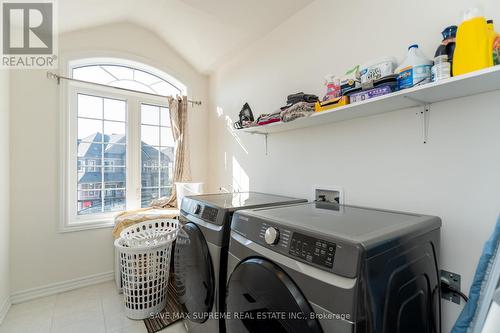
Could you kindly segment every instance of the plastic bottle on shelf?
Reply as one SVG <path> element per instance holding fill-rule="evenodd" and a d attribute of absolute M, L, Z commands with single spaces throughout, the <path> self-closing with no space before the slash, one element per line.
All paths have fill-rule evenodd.
<path fill-rule="evenodd" d="M 495 34 L 494 29 L 494 21 L 491 19 L 489 19 L 485 22 L 487 22 L 487 27 L 490 35 L 494 35 Z"/>
<path fill-rule="evenodd" d="M 488 24 L 478 7 L 473 7 L 468 9 L 464 12 L 463 19 L 457 30 L 456 43 L 453 62 L 453 75 L 459 75 L 482 69 L 493 65 L 493 36 L 494 32 L 492 24 Z"/>
<path fill-rule="evenodd" d="M 493 55 L 493 64 L 496 65 L 500 65 L 500 35 L 498 34 L 496 34 L 493 44 L 493 49 L 492 47 Z"/>
<path fill-rule="evenodd" d="M 446 54 L 444 54 L 434 58 L 434 65 L 431 69 L 431 81 L 434 82 L 449 78 L 451 77 L 451 65 Z"/>
<path fill-rule="evenodd" d="M 441 32 L 443 39 L 441 43 L 437 49 L 435 53 L 434 58 L 440 57 L 447 54 L 447 60 L 450 64 L 450 75 L 452 75 L 452 66 L 454 51 L 455 50 L 456 38 L 457 26 L 453 25 L 447 27 Z M 436 64 L 436 58 L 435 61 Z M 441 59 L 443 58 L 438 58 Z"/>
<path fill-rule="evenodd" d="M 491 20 L 487 20 L 487 24 L 489 33 L 490 34 L 490 38 L 489 42 L 492 47 L 492 65 L 496 65 L 500 64 L 500 35 L 495 32 L 493 20 L 489 19 Z"/>
<path fill-rule="evenodd" d="M 329 74 L 325 76 L 325 80 L 326 92 L 324 98 L 323 96 L 323 101 L 326 101 L 331 99 L 340 97 L 341 93 L 340 83 L 340 79 L 333 74 Z"/>
<path fill-rule="evenodd" d="M 433 64 L 433 61 L 424 56 L 420 51 L 418 44 L 414 44 L 408 47 L 408 53 L 405 59 L 396 70 L 395 73 L 398 74 L 398 90 L 414 87 L 413 86 L 430 82 L 431 78 L 431 68 Z"/>

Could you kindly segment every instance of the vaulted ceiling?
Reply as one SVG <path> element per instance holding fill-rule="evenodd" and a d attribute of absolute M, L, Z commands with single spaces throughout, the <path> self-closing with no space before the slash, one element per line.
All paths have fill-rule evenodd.
<path fill-rule="evenodd" d="M 152 31 L 158 35 L 197 69 L 203 73 L 209 73 L 231 56 L 250 43 L 265 35 L 313 0 L 64 0 L 58 2 L 59 10 L 59 28 L 61 33 L 121 21 L 128 21 L 142 26 Z"/>

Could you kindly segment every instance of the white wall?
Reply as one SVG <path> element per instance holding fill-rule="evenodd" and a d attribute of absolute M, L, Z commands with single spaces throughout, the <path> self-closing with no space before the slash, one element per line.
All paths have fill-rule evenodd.
<path fill-rule="evenodd" d="M 467 1 L 409 1 L 393 0 L 371 1 L 343 1 L 317 0 L 284 23 L 264 38 L 247 48 L 212 75 L 210 85 L 211 106 L 210 121 L 211 191 L 234 184 L 239 188 L 311 198 L 313 185 L 336 185 L 344 188 L 347 204 L 361 205 L 437 215 L 443 219 L 441 254 L 441 267 L 462 274 L 464 291 L 468 290 L 482 245 L 491 231 L 500 209 L 500 132 L 498 128 L 500 91 L 432 105 L 428 144 L 422 145 L 420 119 L 415 115 L 416 109 L 408 109 L 377 116 L 282 133 L 269 136 L 269 155 L 265 156 L 264 137 L 233 133 L 227 126 L 235 120 L 244 102 L 249 102 L 255 114 L 272 112 L 285 103 L 286 95 L 300 91 L 321 95 L 325 92 L 322 85 L 324 74 L 342 73 L 353 65 L 386 55 L 395 55 L 401 62 L 410 43 L 418 42 L 427 56 L 432 56 L 441 39 L 440 34 L 443 28 L 458 21 L 460 9 Z M 462 307 L 443 301 L 444 333 L 448 331 Z M 500 1 L 484 1 L 484 7 L 488 16 L 500 22 Z"/>
<path fill-rule="evenodd" d="M 11 151 L 12 273 L 12 293 L 49 284 L 106 272 L 113 271 L 113 246 L 110 228 L 62 234 L 58 232 L 60 206 L 58 201 L 60 177 L 59 162 L 59 113 L 68 111 L 59 107 L 61 90 L 55 82 L 46 79 L 45 71 L 40 70 L 14 71 L 11 76 Z M 61 58 L 77 54 L 88 55 L 97 52 L 107 52 L 111 55 L 128 54 L 132 60 L 142 61 L 174 76 L 187 85 L 189 96 L 207 102 L 207 77 L 199 74 L 167 45 L 149 31 L 130 24 L 122 23 L 64 34 L 60 38 L 59 46 Z M 207 147 L 207 113 L 205 105 L 190 110 L 190 141 L 192 145 L 192 174 L 194 180 L 206 181 Z"/>
<path fill-rule="evenodd" d="M 9 199 L 10 195 L 9 190 L 9 71 L 5 70 L 0 70 L 0 185 L 0 275 L 0 323 L 1 321 L 2 309 L 10 294 L 10 233 L 9 228 L 10 224 L 9 209 Z"/>

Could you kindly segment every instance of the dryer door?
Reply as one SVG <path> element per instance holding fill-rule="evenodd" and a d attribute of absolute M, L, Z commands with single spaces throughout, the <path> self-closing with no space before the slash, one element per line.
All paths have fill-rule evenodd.
<path fill-rule="evenodd" d="M 213 267 L 211 258 L 206 241 L 200 229 L 194 223 L 188 222 L 183 227 L 179 233 L 176 242 L 174 256 L 174 272 L 175 284 L 179 299 L 184 311 L 188 312 L 190 321 L 202 323 L 208 319 L 208 314 L 213 307 L 215 291 L 215 284 Z"/>
<path fill-rule="evenodd" d="M 298 287 L 284 271 L 277 265 L 265 259 L 259 258 L 250 258 L 240 262 L 229 278 L 227 293 L 227 311 L 230 318 L 227 322 L 227 331 L 232 333 L 249 332 L 262 332 L 311 333 L 322 332 L 321 327 L 310 305 Z"/>

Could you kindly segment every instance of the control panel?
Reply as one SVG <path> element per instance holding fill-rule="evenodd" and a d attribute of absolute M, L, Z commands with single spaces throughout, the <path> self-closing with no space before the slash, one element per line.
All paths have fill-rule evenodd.
<path fill-rule="evenodd" d="M 219 211 L 217 208 L 209 206 L 195 200 L 185 198 L 182 203 L 181 212 L 188 213 L 186 214 L 191 214 L 208 222 L 216 223 L 218 216 Z"/>
<path fill-rule="evenodd" d="M 337 245 L 334 243 L 323 240 L 296 232 L 292 232 L 284 228 L 279 228 L 267 223 L 262 223 L 260 228 L 259 237 L 262 243 L 264 243 L 269 246 L 279 247 L 290 255 L 311 263 L 322 266 L 328 269 L 332 269 Z"/>
<path fill-rule="evenodd" d="M 262 241 L 264 243 L 268 245 L 275 246 L 279 246 L 283 248 L 288 248 L 291 232 L 283 228 L 279 229 L 267 223 L 262 223 L 260 228 L 259 237 Z"/>
<path fill-rule="evenodd" d="M 336 244 L 312 237 L 296 232 L 294 232 L 291 239 L 289 251 L 290 255 L 294 256 L 306 261 L 332 269 L 335 255 Z"/>
<path fill-rule="evenodd" d="M 212 207 L 206 206 L 205 206 L 202 213 L 202 219 L 212 222 L 215 222 L 217 218 L 218 210 L 218 209 Z"/>
<path fill-rule="evenodd" d="M 231 225 L 232 231 L 244 238 L 254 242 L 272 251 L 293 259 L 299 262 L 305 263 L 320 269 L 350 278 L 356 277 L 358 273 L 360 265 L 362 247 L 352 243 L 340 239 L 332 235 L 325 235 L 293 226 L 286 225 L 285 223 L 277 223 L 272 220 L 266 220 L 236 212 L 233 217 Z M 256 251 L 262 255 L 264 254 Z"/>

